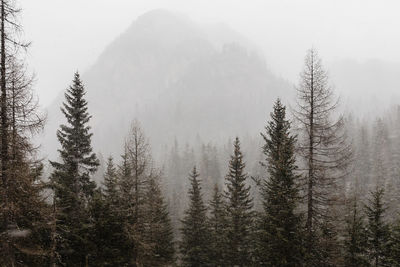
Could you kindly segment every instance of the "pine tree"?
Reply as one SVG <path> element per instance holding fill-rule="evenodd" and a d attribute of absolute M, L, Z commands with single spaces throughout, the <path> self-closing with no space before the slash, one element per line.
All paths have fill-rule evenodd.
<path fill-rule="evenodd" d="M 311 49 L 307 53 L 305 60 L 305 67 L 301 75 L 300 85 L 297 89 L 298 96 L 297 106 L 294 115 L 301 127 L 301 133 L 297 149 L 304 165 L 300 168 L 304 170 L 304 190 L 307 209 L 306 214 L 306 224 L 305 243 L 307 262 L 308 266 L 320 266 L 330 260 L 329 265 L 335 265 L 338 256 L 329 253 L 336 250 L 331 248 L 336 243 L 336 232 L 334 219 L 341 216 L 337 216 L 340 200 L 344 199 L 343 194 L 343 179 L 347 173 L 347 167 L 351 160 L 352 154 L 351 147 L 347 142 L 343 116 L 339 116 L 335 120 L 333 112 L 338 108 L 338 101 L 334 96 L 333 92 L 329 85 L 328 76 L 315 49 Z"/>
<path fill-rule="evenodd" d="M 385 204 L 383 201 L 384 193 L 384 189 L 378 187 L 373 191 L 371 193 L 371 197 L 368 202 L 368 205 L 365 206 L 365 211 L 367 218 L 368 223 L 367 224 L 368 250 L 368 256 L 372 265 L 377 267 L 380 266 L 389 266 L 390 254 L 390 229 L 389 225 L 385 223 L 384 215 L 386 208 Z"/>
<path fill-rule="evenodd" d="M 180 251 L 182 255 L 182 265 L 192 267 L 209 266 L 210 244 L 209 239 L 210 231 L 207 222 L 206 214 L 207 210 L 203 201 L 200 182 L 198 178 L 199 176 L 195 167 L 194 167 L 189 179 L 191 184 L 188 194 L 189 194 L 189 206 L 185 213 L 184 217 L 182 221 L 182 226 L 181 230 L 182 238 L 180 245 Z"/>
<path fill-rule="evenodd" d="M 67 120 L 68 124 L 60 126 L 60 130 L 57 131 L 57 136 L 62 148 L 58 150 L 60 157 L 60 162 L 50 161 L 51 165 L 54 169 L 50 178 L 54 189 L 55 199 L 55 204 L 58 210 L 57 219 L 57 231 L 60 239 L 57 245 L 58 254 L 61 255 L 61 263 L 68 265 L 86 265 L 92 244 L 89 241 L 89 235 L 91 224 L 89 213 L 89 202 L 93 196 L 96 185 L 91 179 L 91 175 L 93 175 L 97 169 L 98 163 L 95 153 L 92 152 L 90 126 L 87 125 L 91 117 L 88 112 L 88 105 L 85 99 L 85 90 L 79 74 L 75 73 L 74 79 L 72 84 L 65 94 L 66 101 L 61 109 Z"/>
<path fill-rule="evenodd" d="M 172 264 L 174 261 L 174 254 L 173 231 L 167 207 L 163 198 L 159 183 L 160 174 L 154 173 L 150 178 L 146 187 L 144 213 L 145 219 L 144 237 L 145 243 L 148 247 L 145 252 L 143 263 L 144 266 L 166 266 Z"/>
<path fill-rule="evenodd" d="M 211 235 L 210 242 L 210 247 L 211 251 L 210 258 L 210 262 L 211 266 L 226 266 L 227 257 L 226 255 L 228 250 L 227 245 L 227 216 L 225 206 L 225 202 L 223 198 L 223 195 L 219 188 L 217 184 L 215 184 L 214 193 L 210 202 L 210 215 L 209 222 Z"/>
<path fill-rule="evenodd" d="M 104 188 L 103 192 L 106 197 L 106 199 L 107 197 L 112 204 L 116 203 L 118 199 L 118 179 L 117 170 L 114 164 L 114 161 L 112 157 L 109 157 L 107 161 L 106 171 L 104 177 L 104 182 L 103 184 Z"/>
<path fill-rule="evenodd" d="M 106 171 L 104 175 L 104 179 L 103 190 L 99 189 L 95 194 L 95 196 L 91 202 L 91 213 L 94 223 L 92 238 L 93 243 L 96 244 L 96 252 L 92 257 L 91 263 L 95 266 L 120 266 L 124 264 L 124 256 L 123 249 L 126 239 L 123 227 L 123 217 L 119 209 L 120 201 L 118 186 L 118 182 L 117 171 L 111 156 L 107 163 Z"/>
<path fill-rule="evenodd" d="M 229 163 L 229 171 L 226 177 L 226 182 L 227 188 L 225 194 L 227 202 L 227 218 L 228 250 L 227 261 L 230 266 L 247 266 L 251 265 L 251 256 L 252 250 L 251 243 L 252 229 L 254 221 L 252 209 L 253 205 L 250 195 L 250 186 L 246 185 L 247 175 L 244 171 L 245 165 L 243 159 L 243 155 L 240 149 L 240 143 L 239 138 L 236 138 L 234 144 L 234 151 Z"/>
<path fill-rule="evenodd" d="M 119 202 L 118 211 L 121 217 L 121 221 L 123 232 L 123 237 L 121 240 L 122 244 L 119 249 L 120 249 L 123 256 L 121 258 L 122 265 L 133 266 L 135 261 L 134 258 L 134 248 L 135 244 L 134 240 L 130 237 L 129 232 L 130 226 L 134 221 L 134 202 L 132 198 L 132 195 L 134 184 L 132 177 L 132 169 L 127 150 L 127 145 L 125 143 L 124 152 L 121 156 L 122 161 L 118 167 L 117 174 L 118 174 Z"/>
<path fill-rule="evenodd" d="M 397 220 L 397 221 L 394 226 L 392 231 L 391 242 L 392 246 L 391 247 L 390 259 L 392 263 L 399 263 L 400 261 L 400 220 Z"/>
<path fill-rule="evenodd" d="M 301 237 L 302 238 L 301 216 L 295 212 L 299 202 L 298 177 L 295 173 L 297 167 L 295 164 L 294 148 L 296 140 L 295 136 L 290 134 L 290 123 L 286 118 L 286 109 L 278 99 L 275 104 L 273 113 L 271 113 L 271 120 L 266 127 L 266 134 L 261 134 L 265 142 L 263 148 L 263 152 L 266 157 L 266 163 L 269 179 L 265 180 L 262 189 L 263 202 L 264 212 L 262 216 L 260 251 L 262 255 L 261 260 L 262 264 L 266 266 L 300 266 L 303 261 Z"/>
<path fill-rule="evenodd" d="M 344 246 L 344 265 L 347 267 L 356 267 L 369 266 L 368 258 L 366 257 L 367 253 L 367 241 L 366 230 L 363 222 L 364 218 L 360 216 L 357 204 L 357 200 L 355 198 L 353 205 L 352 210 L 348 217 L 346 221 L 345 235 Z"/>

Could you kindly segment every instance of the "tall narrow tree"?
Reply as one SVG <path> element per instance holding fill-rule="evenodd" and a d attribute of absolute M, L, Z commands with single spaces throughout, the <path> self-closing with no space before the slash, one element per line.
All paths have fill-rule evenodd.
<path fill-rule="evenodd" d="M 120 196 L 119 192 L 117 170 L 114 164 L 112 156 L 107 161 L 106 171 L 104 175 L 103 189 L 97 191 L 94 198 L 91 202 L 91 215 L 94 222 L 94 228 L 91 235 L 91 239 L 96 246 L 96 253 L 92 253 L 92 259 L 91 263 L 96 266 L 119 266 L 124 265 L 125 254 L 123 249 L 126 242 L 126 238 L 123 226 L 123 219 L 124 217 L 120 209 Z"/>
<path fill-rule="evenodd" d="M 90 251 L 90 244 L 88 234 L 88 229 L 90 226 L 90 221 L 88 209 L 89 202 L 94 192 L 96 186 L 94 181 L 91 180 L 91 176 L 95 173 L 99 164 L 95 154 L 92 152 L 90 127 L 88 123 L 91 117 L 88 112 L 88 105 L 85 99 L 85 90 L 79 74 L 75 73 L 72 84 L 65 94 L 66 101 L 61 109 L 67 120 L 67 125 L 62 124 L 57 132 L 57 136 L 62 148 L 58 150 L 60 157 L 60 161 L 49 161 L 54 170 L 51 176 L 52 185 L 54 189 L 56 206 L 58 211 L 57 218 L 57 232 L 61 239 L 57 245 L 57 249 L 61 257 L 62 263 L 68 265 L 86 265 Z"/>
<path fill-rule="evenodd" d="M 34 265 L 28 259 L 43 257 L 43 249 L 39 249 L 43 244 L 38 243 L 41 238 L 36 235 L 38 228 L 43 226 L 43 222 L 39 221 L 44 218 L 42 212 L 46 208 L 40 194 L 39 178 L 37 170 L 41 169 L 40 163 L 34 160 L 34 150 L 30 138 L 30 133 L 35 133 L 43 127 L 43 118 L 38 111 L 38 106 L 32 90 L 32 78 L 28 76 L 24 64 L 23 53 L 29 45 L 20 39 L 22 28 L 19 19 L 21 9 L 17 7 L 16 1 L 2 0 L 0 4 L 0 139 L 0 179 L 0 265 L 14 266 L 17 262 L 24 261 Z"/>
<path fill-rule="evenodd" d="M 123 236 L 124 238 L 120 241 L 124 243 L 119 248 L 122 252 L 121 262 L 123 262 L 122 266 L 123 265 L 133 265 L 136 260 L 134 254 L 134 248 L 135 244 L 134 239 L 130 237 L 129 232 L 130 226 L 134 221 L 134 201 L 132 196 L 134 188 L 134 183 L 132 177 L 132 169 L 127 150 L 127 143 L 124 147 L 124 152 L 121 156 L 121 162 L 118 166 L 117 171 L 118 175 L 119 201 L 119 210 L 121 217 L 121 221 L 123 232 Z"/>
<path fill-rule="evenodd" d="M 229 163 L 229 170 L 226 176 L 226 182 L 227 188 L 225 194 L 227 202 L 227 220 L 228 248 L 228 261 L 230 266 L 247 266 L 251 265 L 251 256 L 252 251 L 251 240 L 252 233 L 251 232 L 254 221 L 252 208 L 253 206 L 252 199 L 250 195 L 250 186 L 246 184 L 248 176 L 245 172 L 245 165 L 240 147 L 239 137 L 234 140 L 234 150 Z"/>
<path fill-rule="evenodd" d="M 182 226 L 181 230 L 182 238 L 180 245 L 180 249 L 182 256 L 182 265 L 192 267 L 209 266 L 209 257 L 210 253 L 209 242 L 209 236 L 210 232 L 207 223 L 206 211 L 207 211 L 206 207 L 203 201 L 200 182 L 198 178 L 199 176 L 195 167 L 194 167 L 189 179 L 191 184 L 189 191 L 189 206 L 185 213 L 184 217 L 182 221 Z"/>
<path fill-rule="evenodd" d="M 225 266 L 227 262 L 227 254 L 228 250 L 227 243 L 227 220 L 226 207 L 222 192 L 220 190 L 217 184 L 215 185 L 212 198 L 210 202 L 210 216 L 209 220 L 211 237 L 210 240 L 210 262 L 211 266 Z"/>
<path fill-rule="evenodd" d="M 369 262 L 367 256 L 367 237 L 364 223 L 364 219 L 360 214 L 357 201 L 358 200 L 354 199 L 350 214 L 346 220 L 345 234 L 344 245 L 344 265 L 348 267 L 356 267 L 369 266 Z"/>
<path fill-rule="evenodd" d="M 341 192 L 338 188 L 342 185 L 341 180 L 346 173 L 346 167 L 351 157 L 350 147 L 346 140 L 343 117 L 334 118 L 334 112 L 338 105 L 338 100 L 334 98 L 333 92 L 329 86 L 327 74 L 315 49 L 311 49 L 307 53 L 305 60 L 305 67 L 301 75 L 300 83 L 297 89 L 297 109 L 294 113 L 295 117 L 301 128 L 298 150 L 302 159 L 305 181 L 305 196 L 307 209 L 306 216 L 306 248 L 308 256 L 308 264 L 313 266 L 322 264 L 319 260 L 326 262 L 328 257 L 334 260 L 337 256 L 325 254 L 323 244 L 318 244 L 318 234 L 329 233 L 334 238 L 334 230 L 330 229 L 335 212 L 335 204 L 339 204 L 339 200 L 344 198 L 338 196 Z"/>
<path fill-rule="evenodd" d="M 295 174 L 296 169 L 294 152 L 296 139 L 290 132 L 290 123 L 286 118 L 286 109 L 278 98 L 275 103 L 273 112 L 271 114 L 271 119 L 266 127 L 266 133 L 261 135 L 265 142 L 263 148 L 263 152 L 266 157 L 266 161 L 265 165 L 268 171 L 268 179 L 264 180 L 262 191 L 264 211 L 262 215 L 261 236 L 260 248 L 261 255 L 260 259 L 263 265 L 268 266 L 301 266 L 303 262 L 303 245 L 301 241 L 302 237 L 301 217 L 296 210 L 300 201 L 299 192 L 299 176 Z"/>
<path fill-rule="evenodd" d="M 384 217 L 387 207 L 383 201 L 384 195 L 384 189 L 378 187 L 373 191 L 371 192 L 371 196 L 368 203 L 365 208 L 365 212 L 368 220 L 367 226 L 368 248 L 368 254 L 371 264 L 376 267 L 381 266 L 389 266 L 390 258 L 390 230 L 389 226 L 385 221 Z"/>
<path fill-rule="evenodd" d="M 173 232 L 167 206 L 164 200 L 159 183 L 160 176 L 162 175 L 155 171 L 149 178 L 145 191 L 144 216 L 144 240 L 148 247 L 147 248 L 143 257 L 143 266 L 168 266 L 174 262 L 174 253 Z"/>
<path fill-rule="evenodd" d="M 119 184 L 122 198 L 120 207 L 123 211 L 126 217 L 124 221 L 126 231 L 131 248 L 129 254 L 131 254 L 130 263 L 134 265 L 140 265 L 145 254 L 147 245 L 143 239 L 144 219 L 144 208 L 145 188 L 149 178 L 153 169 L 150 148 L 144 133 L 140 126 L 139 122 L 135 120 L 132 124 L 131 128 L 125 143 L 125 152 L 123 156 L 122 173 Z"/>
<path fill-rule="evenodd" d="M 400 261 L 400 221 L 397 219 L 392 231 L 391 242 L 392 243 L 390 256 L 391 262 L 395 263 L 399 263 Z"/>

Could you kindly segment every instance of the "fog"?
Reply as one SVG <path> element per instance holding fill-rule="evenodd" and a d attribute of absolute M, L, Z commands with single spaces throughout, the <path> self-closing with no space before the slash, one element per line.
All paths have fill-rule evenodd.
<path fill-rule="evenodd" d="M 180 1 L 172 0 L 168 1 L 88 0 L 24 0 L 20 2 L 23 9 L 23 22 L 26 39 L 32 41 L 28 59 L 30 65 L 37 75 L 37 88 L 43 106 L 48 106 L 67 85 L 70 79 L 72 70 L 86 71 L 92 66 L 100 54 L 114 39 L 125 31 L 138 16 L 153 9 L 162 8 L 181 13 L 201 24 L 225 24 L 245 37 L 265 54 L 267 65 L 275 74 L 295 83 L 302 65 L 305 51 L 312 46 L 316 47 L 328 66 L 342 60 L 353 60 L 361 64 L 371 59 L 380 60 L 396 66 L 398 74 L 400 58 L 400 39 L 397 33 L 400 26 L 400 19 L 398 12 L 400 5 L 397 1 L 332 0 L 324 1 L 313 0 L 293 1 L 288 0 L 278 1 L 255 0 L 250 2 L 231 0 L 196 1 L 190 0 Z M 351 87 L 356 92 L 364 89 Z"/>
<path fill-rule="evenodd" d="M 399 1 L 345 0 L 141 0 L 1 0 L 0 5 L 0 242 L 0 266 L 321 266 L 399 266 L 400 258 L 400 7 Z M 31 42 L 29 47 L 21 39 Z"/>

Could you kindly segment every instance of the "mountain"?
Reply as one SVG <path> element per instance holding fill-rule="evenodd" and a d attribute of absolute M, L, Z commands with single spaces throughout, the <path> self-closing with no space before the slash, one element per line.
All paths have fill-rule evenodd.
<path fill-rule="evenodd" d="M 292 86 L 282 79 L 275 76 L 268 68 L 264 59 L 251 43 L 234 31 L 224 25 L 202 26 L 181 15 L 164 10 L 155 10 L 138 17 L 129 28 L 108 46 L 95 63 L 83 76 L 89 103 L 89 111 L 93 116 L 91 121 L 94 147 L 104 155 L 112 154 L 116 156 L 121 152 L 123 142 L 132 120 L 138 118 L 149 138 L 155 153 L 162 153 L 164 145 L 173 143 L 175 138 L 181 143 L 192 142 L 200 137 L 203 141 L 224 142 L 229 138 L 237 135 L 256 134 L 262 130 L 272 106 L 273 101 L 279 96 L 285 99 L 292 93 Z M 56 156 L 57 141 L 55 135 L 56 129 L 63 120 L 59 107 L 64 98 L 61 93 L 58 98 L 49 108 L 49 121 L 45 130 L 45 137 L 43 143 L 44 153 L 51 158 Z"/>

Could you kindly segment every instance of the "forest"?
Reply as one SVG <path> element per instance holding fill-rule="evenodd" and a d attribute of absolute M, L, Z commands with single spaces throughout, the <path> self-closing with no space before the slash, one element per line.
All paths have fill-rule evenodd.
<path fill-rule="evenodd" d="M 117 157 L 101 155 L 94 150 L 92 140 L 98 133 L 91 128 L 92 115 L 84 80 L 79 72 L 72 72 L 71 83 L 64 92 L 61 108 L 65 123 L 60 123 L 55 133 L 58 143 L 57 157 L 43 159 L 34 137 L 42 132 L 46 122 L 46 114 L 41 108 L 34 89 L 34 77 L 27 68 L 25 55 L 31 44 L 21 39 L 20 9 L 13 0 L 1 0 L 0 8 L 0 266 L 283 266 L 400 266 L 400 105 L 391 106 L 381 117 L 362 119 L 344 111 L 321 58 L 314 47 L 305 52 L 303 68 L 299 70 L 299 83 L 294 87 L 295 105 L 288 99 L 276 98 L 269 114 L 262 114 L 266 125 L 250 136 L 227 136 L 224 144 L 200 141 L 182 145 L 177 138 L 171 146 L 156 149 L 162 154 L 155 157 L 142 121 L 132 116 L 129 131 L 123 134 L 122 154 Z"/>

